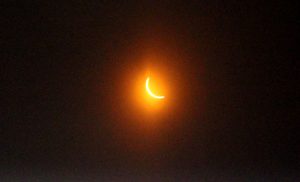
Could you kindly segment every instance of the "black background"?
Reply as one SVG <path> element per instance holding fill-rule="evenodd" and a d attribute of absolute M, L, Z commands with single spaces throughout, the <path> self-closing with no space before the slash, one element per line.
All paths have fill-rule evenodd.
<path fill-rule="evenodd" d="M 110 181 L 130 179 L 171 180 L 187 181 L 201 179 L 217 181 L 276 179 L 292 180 L 299 166 L 299 153 L 296 132 L 296 74 L 298 70 L 295 45 L 296 41 L 296 5 L 282 1 L 269 3 L 258 1 L 242 2 L 238 1 L 168 2 L 129 2 L 91 1 L 28 2 L 18 3 L 11 1 L 1 2 L 1 87 L 1 137 L 0 160 L 1 178 L 17 180 L 25 178 L 89 180 L 106 179 Z M 128 117 L 124 117 L 118 106 L 127 101 L 118 95 L 121 86 L 117 83 L 126 71 L 141 65 L 138 59 L 120 59 L 125 55 L 134 55 L 141 54 L 144 40 L 157 44 L 160 52 L 174 52 L 179 51 L 184 59 L 165 62 L 164 65 L 183 69 L 181 83 L 191 82 L 188 86 L 181 88 L 182 93 L 186 88 L 192 97 L 183 105 L 185 114 L 178 118 L 171 115 L 168 121 L 185 122 L 184 126 L 164 135 L 160 150 L 141 153 L 129 150 L 123 144 L 122 137 L 116 137 L 118 121 L 129 121 Z M 146 141 L 132 141 L 134 146 Z M 122 126 L 118 128 L 122 134 Z"/>

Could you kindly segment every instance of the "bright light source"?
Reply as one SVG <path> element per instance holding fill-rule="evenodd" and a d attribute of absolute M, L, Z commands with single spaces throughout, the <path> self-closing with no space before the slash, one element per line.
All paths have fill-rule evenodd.
<path fill-rule="evenodd" d="M 150 77 L 147 77 L 146 84 L 145 83 L 146 90 L 150 96 L 156 99 L 163 99 L 166 97 L 164 96 L 155 95 L 151 90 L 149 86 Z"/>

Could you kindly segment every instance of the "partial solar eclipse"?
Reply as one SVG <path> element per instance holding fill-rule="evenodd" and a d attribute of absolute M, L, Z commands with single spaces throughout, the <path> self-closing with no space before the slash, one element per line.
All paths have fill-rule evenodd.
<path fill-rule="evenodd" d="M 145 86 L 146 88 L 147 93 L 152 97 L 156 99 L 164 99 L 165 97 L 166 96 L 162 96 L 154 94 L 151 90 L 149 86 L 150 77 L 147 77 Z"/>

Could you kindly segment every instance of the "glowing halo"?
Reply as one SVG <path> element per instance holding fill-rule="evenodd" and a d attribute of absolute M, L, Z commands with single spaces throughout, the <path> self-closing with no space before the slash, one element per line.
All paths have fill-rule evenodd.
<path fill-rule="evenodd" d="M 146 85 L 146 90 L 150 96 L 156 99 L 163 99 L 166 97 L 164 96 L 160 96 L 156 95 L 153 93 L 152 92 L 149 86 L 150 77 L 147 77 L 145 87 Z"/>

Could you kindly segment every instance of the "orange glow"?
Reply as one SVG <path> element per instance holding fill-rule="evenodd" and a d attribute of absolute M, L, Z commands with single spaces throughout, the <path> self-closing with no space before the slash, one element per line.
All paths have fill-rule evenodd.
<path fill-rule="evenodd" d="M 149 86 L 150 77 L 148 77 L 146 81 L 145 88 L 146 86 L 146 90 L 150 96 L 156 99 L 163 99 L 166 97 L 164 96 L 159 96 L 154 94 L 151 90 Z"/>

